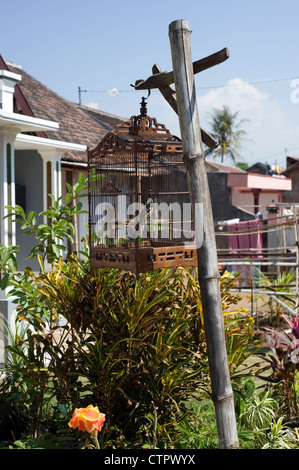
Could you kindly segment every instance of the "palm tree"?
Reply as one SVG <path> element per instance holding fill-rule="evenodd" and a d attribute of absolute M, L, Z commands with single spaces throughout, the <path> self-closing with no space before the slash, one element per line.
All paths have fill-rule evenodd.
<path fill-rule="evenodd" d="M 224 157 L 227 156 L 231 158 L 236 165 L 237 159 L 243 159 L 243 158 L 238 151 L 241 146 L 240 140 L 246 135 L 246 131 L 237 128 L 246 120 L 237 121 L 238 112 L 232 113 L 226 105 L 221 109 L 214 109 L 214 112 L 211 116 L 210 124 L 212 128 L 211 135 L 219 142 L 219 146 L 215 149 L 207 149 L 205 152 L 206 157 L 211 154 L 215 158 L 221 156 L 221 161 L 223 164 Z"/>

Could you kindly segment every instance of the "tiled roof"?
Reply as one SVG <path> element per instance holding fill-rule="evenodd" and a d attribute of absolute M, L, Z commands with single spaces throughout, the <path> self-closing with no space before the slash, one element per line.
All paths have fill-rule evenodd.
<path fill-rule="evenodd" d="M 226 165 L 214 161 L 208 160 L 206 160 L 206 168 L 208 173 L 210 172 L 229 173 L 245 173 L 245 171 L 237 167 Z"/>
<path fill-rule="evenodd" d="M 65 99 L 54 92 L 26 72 L 21 68 L 9 62 L 4 62 L 0 55 L 0 68 L 4 67 L 11 71 L 21 75 L 22 79 L 16 86 L 15 96 L 16 100 L 16 111 L 28 115 L 32 115 L 37 118 L 58 122 L 60 128 L 56 131 L 52 131 L 42 132 L 43 136 L 51 139 L 80 144 L 88 146 L 91 149 L 95 148 L 105 135 L 109 132 L 115 129 L 117 125 L 128 119 L 117 116 L 74 103 Z M 241 169 L 208 160 L 206 166 L 208 172 L 243 173 Z M 87 163 L 87 157 L 86 152 L 66 152 L 61 160 L 77 163 Z"/>
<path fill-rule="evenodd" d="M 48 131 L 45 133 L 48 138 L 67 142 L 71 142 L 88 146 L 92 149 L 105 136 L 108 131 L 112 130 L 125 119 L 123 118 L 89 108 L 69 101 L 63 98 L 38 81 L 23 70 L 14 66 L 9 63 L 7 68 L 11 71 L 21 75 L 22 79 L 17 86 L 30 107 L 34 116 L 38 118 L 54 121 L 59 123 L 59 129 L 56 131 Z M 67 160 L 77 162 L 86 162 L 86 152 L 68 152 L 63 156 L 63 160 Z M 23 112 L 27 115 L 27 111 L 19 109 L 19 112 Z"/>

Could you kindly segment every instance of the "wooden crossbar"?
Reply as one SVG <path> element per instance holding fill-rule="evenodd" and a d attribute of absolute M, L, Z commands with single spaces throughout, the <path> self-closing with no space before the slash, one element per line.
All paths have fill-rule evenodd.
<path fill-rule="evenodd" d="M 145 80 L 136 80 L 134 87 L 137 90 L 148 90 L 156 88 L 164 87 L 170 85 L 174 82 L 174 76 L 173 71 L 169 72 L 160 72 L 151 76 Z M 229 49 L 225 48 L 221 50 L 204 58 L 194 62 L 193 65 L 193 69 L 194 75 L 198 73 L 221 63 L 229 58 Z"/>

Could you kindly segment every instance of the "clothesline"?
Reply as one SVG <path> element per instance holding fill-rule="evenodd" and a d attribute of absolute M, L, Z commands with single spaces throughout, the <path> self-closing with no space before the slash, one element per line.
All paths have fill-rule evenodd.
<path fill-rule="evenodd" d="M 244 230 L 239 230 L 237 233 L 241 235 L 251 234 L 263 232 L 263 233 L 273 231 L 277 231 L 277 228 L 280 229 L 286 228 L 284 227 L 290 228 L 298 224 L 297 220 L 292 222 L 288 222 L 276 224 L 264 224 L 257 228 L 250 229 Z M 216 235 L 219 236 L 228 236 L 235 235 L 235 233 L 229 232 L 220 231 L 216 231 Z M 227 228 L 231 225 L 236 225 L 234 224 L 227 224 Z"/>
<path fill-rule="evenodd" d="M 282 248 L 290 251 L 293 249 L 294 251 L 294 245 L 290 246 L 282 247 L 281 246 L 277 247 L 263 247 L 262 250 L 265 251 L 272 251 L 281 250 Z M 228 248 L 219 248 L 218 250 L 222 252 L 229 251 L 231 250 Z M 259 248 L 252 247 L 247 250 L 252 250 L 252 251 L 261 249 Z M 242 248 L 235 248 L 236 252 L 238 250 L 242 250 Z M 280 252 L 276 253 L 279 254 L 280 254 Z"/>
<path fill-rule="evenodd" d="M 228 237 L 228 248 L 218 248 L 217 251 L 219 265 L 231 266 L 235 266 L 235 269 L 240 270 L 243 266 L 246 272 L 244 277 L 251 278 L 251 266 L 257 265 L 260 266 L 272 266 L 281 267 L 298 268 L 298 250 L 295 245 L 287 251 L 285 235 L 283 238 L 284 244 L 269 248 L 263 248 L 263 233 L 275 232 L 279 233 L 281 230 L 284 236 L 285 229 L 297 226 L 297 218 L 290 220 L 276 224 L 271 224 L 265 225 L 264 221 L 260 219 L 255 219 L 227 224 L 227 232 L 216 232 L 216 236 L 224 236 Z"/>

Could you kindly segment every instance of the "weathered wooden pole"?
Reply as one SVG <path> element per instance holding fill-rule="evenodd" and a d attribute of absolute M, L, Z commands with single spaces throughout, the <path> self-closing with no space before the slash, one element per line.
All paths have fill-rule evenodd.
<path fill-rule="evenodd" d="M 236 426 L 233 391 L 231 385 L 228 365 L 220 290 L 219 273 L 216 244 L 211 203 L 206 169 L 197 107 L 191 51 L 190 30 L 188 20 L 176 20 L 169 25 L 169 30 L 178 112 L 188 184 L 193 213 L 196 217 L 195 206 L 201 205 L 203 212 L 203 238 L 201 246 L 197 246 L 198 264 L 198 273 L 201 292 L 205 331 L 207 346 L 211 380 L 212 394 L 216 415 L 219 443 L 220 449 L 238 448 L 238 438 Z"/>

